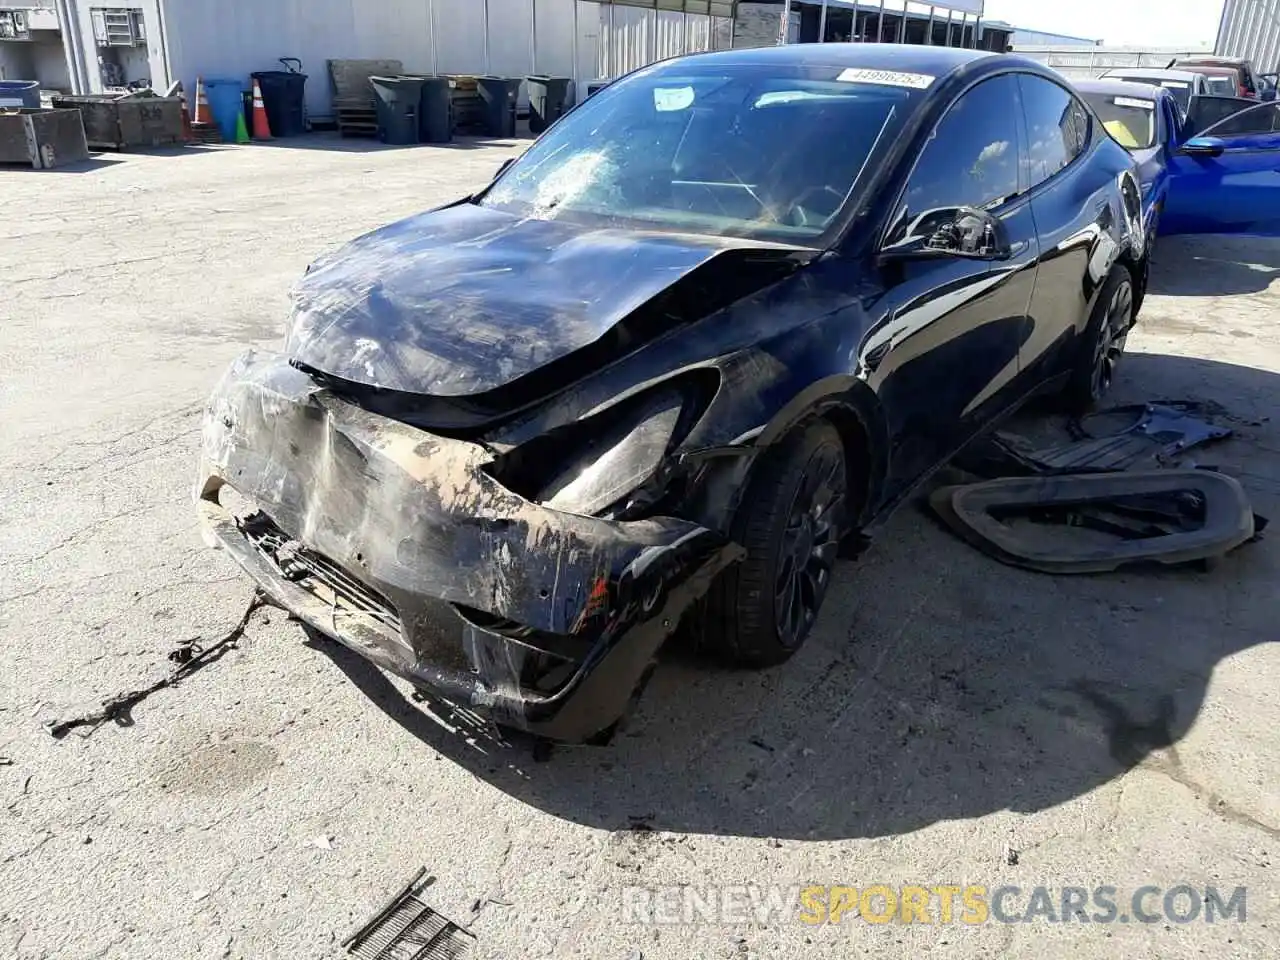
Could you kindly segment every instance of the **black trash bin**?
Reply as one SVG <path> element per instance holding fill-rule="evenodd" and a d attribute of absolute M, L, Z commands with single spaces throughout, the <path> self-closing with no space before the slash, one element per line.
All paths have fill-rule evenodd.
<path fill-rule="evenodd" d="M 529 126 L 532 133 L 540 134 L 559 118 L 570 106 L 569 90 L 572 79 L 544 76 L 527 76 L 529 94 L 530 112 Z"/>
<path fill-rule="evenodd" d="M 516 113 L 520 86 L 523 81 L 519 78 L 479 77 L 477 81 L 478 90 L 484 105 L 484 131 L 487 136 L 507 138 L 514 137 L 516 128 Z"/>
<path fill-rule="evenodd" d="M 454 120 L 449 78 L 444 76 L 426 76 L 418 78 L 422 83 L 419 111 L 419 142 L 424 143 L 441 143 L 450 142 L 453 137 Z"/>
<path fill-rule="evenodd" d="M 274 137 L 288 137 L 301 135 L 306 132 L 304 103 L 305 99 L 305 83 L 308 75 L 287 71 L 264 71 L 251 74 L 252 78 L 259 82 L 271 132 Z"/>
<path fill-rule="evenodd" d="M 372 76 L 370 81 L 376 96 L 377 115 L 380 141 L 392 145 L 409 145 L 419 143 L 419 114 L 424 78 L 403 76 L 388 77 Z"/>

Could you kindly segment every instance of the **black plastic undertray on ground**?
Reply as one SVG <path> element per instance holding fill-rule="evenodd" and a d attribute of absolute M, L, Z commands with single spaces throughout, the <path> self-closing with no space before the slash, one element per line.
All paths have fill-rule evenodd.
<path fill-rule="evenodd" d="M 1005 564 L 1047 573 L 1078 574 L 1107 572 L 1138 563 L 1170 565 L 1212 560 L 1254 538 L 1257 531 L 1248 498 L 1237 480 L 1206 470 L 1159 470 L 1155 471 L 1009 478 L 969 485 L 938 488 L 930 497 L 930 505 L 943 521 L 965 541 Z"/>

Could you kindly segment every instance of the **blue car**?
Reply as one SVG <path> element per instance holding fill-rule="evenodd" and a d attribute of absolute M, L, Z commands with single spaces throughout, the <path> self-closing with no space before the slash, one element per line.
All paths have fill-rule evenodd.
<path fill-rule="evenodd" d="M 1160 231 L 1161 216 L 1166 208 L 1171 178 L 1170 164 L 1179 147 L 1183 124 L 1182 110 L 1174 94 L 1163 87 L 1105 78 L 1100 80 L 1078 81 L 1074 84 L 1081 96 L 1097 116 L 1106 132 L 1135 158 L 1142 196 L 1144 231 L 1149 248 Z"/>
<path fill-rule="evenodd" d="M 1190 99 L 1185 117 L 1170 91 L 1145 84 L 1103 79 L 1074 84 L 1109 134 L 1135 157 L 1142 192 L 1145 228 L 1149 247 L 1158 235 L 1227 233 L 1280 235 L 1280 104 L 1233 97 L 1197 96 Z"/>
<path fill-rule="evenodd" d="M 269 596 L 307 624 L 439 698 L 541 736 L 572 741 L 606 739 L 644 687 L 664 642 L 696 643 L 740 667 L 780 665 L 810 636 L 844 548 L 856 550 L 962 446 L 1040 393 L 1084 409 L 1106 392 L 1142 299 L 1146 257 L 1136 163 L 1060 76 L 1031 60 L 973 50 L 873 44 L 811 44 L 720 52 L 662 61 L 624 77 L 568 112 L 487 186 L 444 206 L 375 231 L 316 261 L 299 283 L 284 345 L 238 358 L 214 392 L 205 417 L 197 498 L 205 535 L 228 551 Z"/>
<path fill-rule="evenodd" d="M 1242 234 L 1280 237 L 1280 103 L 1233 98 L 1205 97 L 1193 102 L 1182 137 L 1169 162 L 1170 188 L 1161 228 L 1161 234 Z"/>

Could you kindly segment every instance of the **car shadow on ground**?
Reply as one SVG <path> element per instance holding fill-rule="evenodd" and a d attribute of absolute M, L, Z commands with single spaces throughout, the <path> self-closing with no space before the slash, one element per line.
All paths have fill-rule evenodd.
<path fill-rule="evenodd" d="M 1226 296 L 1264 292 L 1280 275 L 1280 239 L 1256 237 L 1216 237 L 1214 246 L 1204 243 L 1205 237 L 1172 237 L 1159 240 L 1153 256 L 1149 292 L 1156 295 L 1175 296 Z"/>
<path fill-rule="evenodd" d="M 866 556 L 841 570 L 814 636 L 791 664 L 761 673 L 723 671 L 667 655 L 631 721 L 609 747 L 555 747 L 546 757 L 517 737 L 496 741 L 489 729 L 438 704 L 421 706 L 361 657 L 330 641 L 312 639 L 380 709 L 414 736 L 499 789 L 549 814 L 593 827 L 803 839 L 883 837 L 1004 810 L 1033 813 L 1078 797 L 1145 763 L 1211 797 L 1184 777 L 1175 746 L 1196 719 L 1216 665 L 1274 635 L 1268 608 L 1280 562 L 1266 539 L 1239 549 L 1213 570 L 1135 570 L 1095 577 L 1051 577 L 1004 567 L 966 547 L 909 504 Z M 1260 513 L 1280 509 L 1279 446 L 1266 417 L 1280 384 L 1273 373 L 1205 361 L 1152 355 L 1130 357 L 1115 401 L 1176 397 L 1228 403 L 1238 438 L 1204 451 L 1199 461 L 1243 478 Z"/>

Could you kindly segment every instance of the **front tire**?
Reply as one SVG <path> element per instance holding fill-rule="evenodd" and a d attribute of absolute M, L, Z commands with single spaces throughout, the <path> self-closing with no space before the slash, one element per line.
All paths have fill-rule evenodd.
<path fill-rule="evenodd" d="M 734 666 L 760 668 L 781 664 L 794 655 L 809 636 L 830 585 L 848 515 L 849 487 L 844 445 L 837 430 L 828 420 L 813 420 L 765 453 L 734 518 L 733 539 L 745 547 L 747 556 L 720 577 L 707 597 L 703 637 L 709 649 Z"/>
<path fill-rule="evenodd" d="M 1135 292 L 1131 273 L 1125 265 L 1118 263 L 1107 277 L 1080 345 L 1080 349 L 1063 394 L 1064 405 L 1070 413 L 1083 414 L 1094 408 L 1111 388 L 1118 365 L 1123 356 L 1135 311 Z"/>

